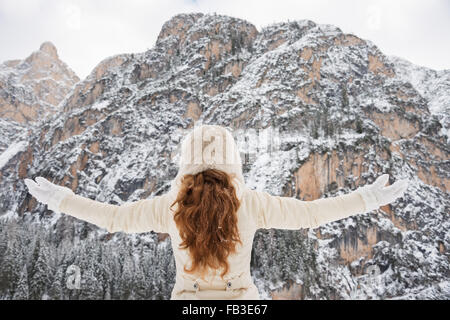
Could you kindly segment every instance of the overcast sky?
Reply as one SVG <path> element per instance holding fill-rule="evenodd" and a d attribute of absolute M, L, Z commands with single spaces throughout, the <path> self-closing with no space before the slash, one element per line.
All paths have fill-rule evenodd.
<path fill-rule="evenodd" d="M 0 62 L 12 59 L 23 59 L 38 48 L 43 41 L 52 41 L 57 48 L 60 58 L 72 68 L 80 78 L 86 77 L 95 66 L 106 57 L 121 53 L 142 52 L 153 47 L 163 23 L 178 13 L 197 12 L 223 14 L 247 20 L 256 26 L 258 30 L 267 25 L 277 22 L 307 19 L 320 23 L 337 25 L 344 33 L 352 33 L 362 38 L 372 40 L 385 54 L 400 56 L 416 64 L 439 70 L 450 69 L 450 0 L 320 0 L 308 1 L 294 0 L 290 1 L 276 0 L 70 0 L 0 0 Z"/>

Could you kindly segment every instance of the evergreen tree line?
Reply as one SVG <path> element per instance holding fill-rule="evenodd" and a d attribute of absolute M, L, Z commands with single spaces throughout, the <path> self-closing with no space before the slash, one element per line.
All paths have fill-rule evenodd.
<path fill-rule="evenodd" d="M 88 236 L 82 240 L 67 235 L 63 237 L 52 228 L 47 228 L 40 224 L 30 224 L 14 220 L 0 220 L 0 299 L 19 299 L 84 300 L 107 299 L 124 300 L 169 299 L 175 282 L 175 263 L 171 246 L 158 245 L 156 241 L 143 241 L 136 237 L 120 233 L 115 234 L 114 238 L 108 241 Z M 306 290 L 320 280 L 317 275 L 316 250 L 307 236 L 298 231 L 271 229 L 256 232 L 251 263 L 252 272 L 266 283 L 266 290 L 270 290 L 270 284 L 294 282 L 300 280 Z M 306 296 L 312 296 L 306 291 Z"/>
<path fill-rule="evenodd" d="M 169 299 L 175 278 L 175 263 L 171 249 L 151 242 L 147 244 L 140 240 L 133 244 L 132 237 L 124 234 L 118 234 L 113 240 L 105 241 L 95 237 L 77 241 L 67 240 L 57 241 L 53 231 L 40 225 L 29 225 L 12 220 L 0 222 L 0 299 L 53 299 L 57 300 L 106 299 L 134 300 L 145 299 Z"/>

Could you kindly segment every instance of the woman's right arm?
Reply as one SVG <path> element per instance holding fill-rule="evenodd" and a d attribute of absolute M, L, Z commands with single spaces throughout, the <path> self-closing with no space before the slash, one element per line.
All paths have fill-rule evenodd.
<path fill-rule="evenodd" d="M 272 196 L 268 192 L 252 190 L 256 212 L 256 222 L 257 228 L 272 228 L 287 229 L 316 228 L 324 224 L 335 221 L 354 215 L 368 212 L 377 209 L 381 206 L 394 201 L 397 197 L 402 196 L 407 187 L 407 180 L 398 181 L 391 186 L 383 187 L 388 180 L 389 176 L 385 174 L 381 176 L 371 185 L 360 187 L 356 190 L 346 194 L 328 198 L 324 198 L 311 201 L 305 201 L 290 197 Z"/>
<path fill-rule="evenodd" d="M 344 195 L 328 198 L 319 199 L 311 201 L 304 201 L 291 197 L 273 196 L 266 192 L 262 191 L 253 191 L 254 195 L 259 203 L 256 221 L 257 228 L 272 228 L 287 229 L 316 228 L 326 223 L 342 219 L 357 214 L 363 213 L 367 211 L 364 201 L 361 195 L 355 191 Z"/>

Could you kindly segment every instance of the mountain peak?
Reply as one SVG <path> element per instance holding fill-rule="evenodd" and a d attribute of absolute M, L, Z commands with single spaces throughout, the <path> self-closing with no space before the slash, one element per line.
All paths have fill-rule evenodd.
<path fill-rule="evenodd" d="M 55 46 L 52 42 L 48 41 L 42 43 L 39 49 L 42 52 L 44 52 L 48 54 L 52 57 L 54 58 L 58 58 L 57 50 Z"/>
<path fill-rule="evenodd" d="M 36 123 L 44 117 L 52 113 L 56 112 L 58 105 L 73 87 L 75 83 L 79 81 L 78 77 L 64 62 L 59 59 L 55 45 L 51 42 L 47 41 L 41 44 L 39 49 L 31 53 L 28 57 L 23 60 L 18 59 L 14 60 L 9 60 L 0 65 L 0 104 L 5 112 L 0 112 L 0 118 L 13 121 L 17 123 Z"/>
<path fill-rule="evenodd" d="M 244 37 L 251 36 L 249 37 L 254 37 L 258 32 L 255 26 L 249 22 L 245 20 L 221 14 L 188 13 L 182 13 L 174 16 L 164 23 L 158 36 L 156 44 L 160 44 L 162 41 L 170 36 L 175 36 L 181 45 L 186 40 L 195 41 L 203 37 L 212 39 L 219 35 L 227 38 L 231 36 L 231 34 L 242 33 Z"/>
<path fill-rule="evenodd" d="M 200 18 L 205 14 L 202 13 L 181 13 L 183 14 L 178 14 L 172 17 L 164 23 L 159 34 L 157 40 L 157 44 L 163 39 L 171 35 L 175 35 L 184 36 L 185 32 Z"/>

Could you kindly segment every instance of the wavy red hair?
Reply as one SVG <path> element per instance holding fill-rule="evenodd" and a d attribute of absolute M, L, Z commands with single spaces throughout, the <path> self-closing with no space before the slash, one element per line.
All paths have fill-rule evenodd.
<path fill-rule="evenodd" d="M 237 224 L 237 211 L 240 205 L 240 201 L 237 197 L 235 188 L 232 183 L 232 176 L 222 171 L 214 169 L 209 169 L 193 175 L 189 174 L 183 176 L 176 200 L 172 203 L 171 207 L 178 203 L 177 208 L 173 216 L 182 240 L 180 248 L 189 250 L 192 261 L 191 269 L 184 266 L 185 272 L 190 273 L 199 272 L 202 278 L 209 268 L 217 269 L 223 266 L 222 278 L 229 270 L 227 259 L 228 255 L 235 252 L 237 243 L 242 243 L 239 234 Z"/>

